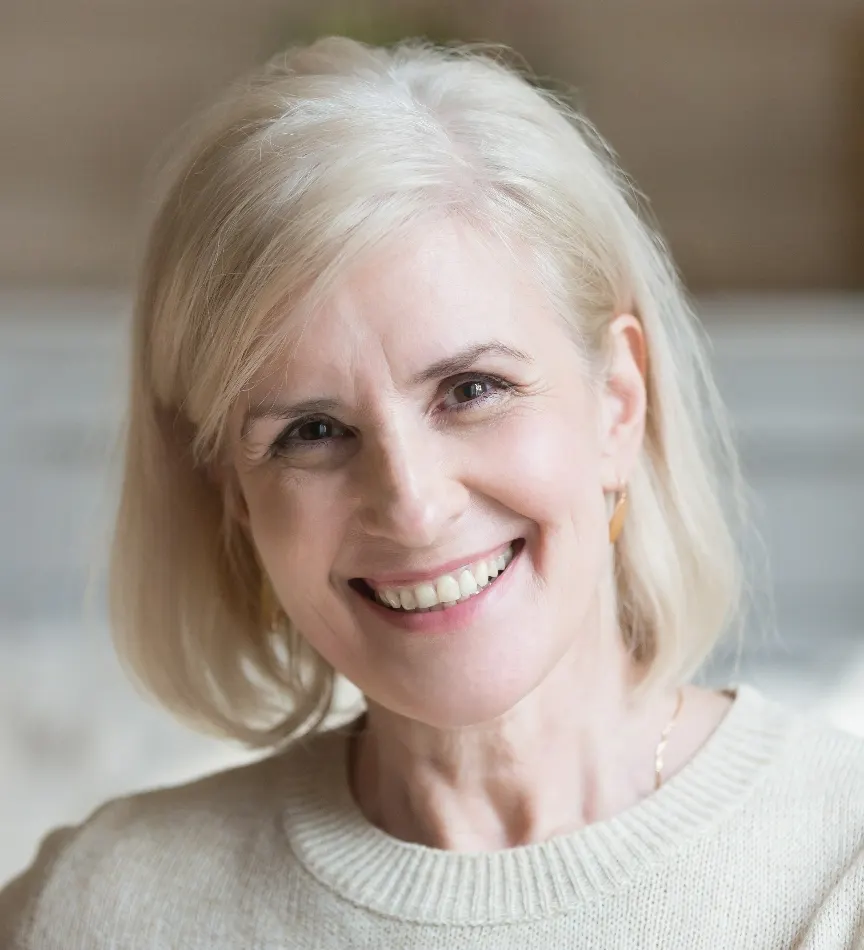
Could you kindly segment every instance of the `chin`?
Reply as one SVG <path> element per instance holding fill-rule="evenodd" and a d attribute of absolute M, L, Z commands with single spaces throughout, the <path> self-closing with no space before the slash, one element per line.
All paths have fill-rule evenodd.
<path fill-rule="evenodd" d="M 439 729 L 456 729 L 482 725 L 504 717 L 537 689 L 547 678 L 557 664 L 559 656 L 525 656 L 525 651 L 515 648 L 509 651 L 500 648 L 500 630 L 496 638 L 499 642 L 492 654 L 462 656 L 458 664 L 436 663 L 436 669 L 423 671 L 416 678 L 410 677 L 400 683 L 400 696 L 378 703 L 413 720 Z"/>

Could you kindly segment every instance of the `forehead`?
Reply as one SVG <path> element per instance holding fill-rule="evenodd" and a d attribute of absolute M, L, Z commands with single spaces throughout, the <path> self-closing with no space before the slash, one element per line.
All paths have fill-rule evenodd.
<path fill-rule="evenodd" d="M 551 305 L 531 274 L 526 255 L 524 262 L 508 250 L 457 224 L 443 223 L 427 233 L 370 253 L 350 268 L 327 299 L 302 325 L 293 325 L 289 316 L 284 325 L 286 344 L 279 364 L 292 388 L 333 388 L 353 378 L 385 370 L 395 383 L 414 377 L 430 364 L 470 345 L 485 343 L 494 338 L 524 349 L 546 316 L 551 317 Z"/>

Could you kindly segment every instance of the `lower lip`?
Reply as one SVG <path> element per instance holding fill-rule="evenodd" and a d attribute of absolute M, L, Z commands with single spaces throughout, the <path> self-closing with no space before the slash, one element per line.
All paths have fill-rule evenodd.
<path fill-rule="evenodd" d="M 431 635 L 455 632 L 471 625 L 481 611 L 491 606 L 505 593 L 520 562 L 525 548 L 522 543 L 503 573 L 481 591 L 466 600 L 441 610 L 433 610 L 424 612 L 408 611 L 397 611 L 383 606 L 352 589 L 351 594 L 357 598 L 378 617 L 399 628 L 414 633 Z"/>

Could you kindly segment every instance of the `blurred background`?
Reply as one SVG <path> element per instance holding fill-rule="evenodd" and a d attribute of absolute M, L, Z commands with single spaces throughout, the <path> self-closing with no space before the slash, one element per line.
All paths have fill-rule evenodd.
<path fill-rule="evenodd" d="M 541 77 L 575 87 L 578 102 L 619 154 L 623 165 L 649 196 L 711 338 L 718 381 L 733 414 L 755 503 L 755 521 L 774 569 L 737 664 L 726 650 L 706 675 L 717 682 L 748 680 L 779 699 L 864 734 L 864 74 L 864 0 L 602 0 L 393 0 L 243 0 L 0 0 L 0 400 L 0 863 L 0 882 L 29 861 L 38 838 L 52 825 L 81 819 L 104 797 L 186 777 L 242 759 L 241 751 L 189 734 L 134 693 L 112 658 L 106 629 L 101 569 L 116 491 L 114 441 L 123 410 L 130 288 L 147 213 L 147 183 L 166 138 L 232 79 L 284 45 L 334 31 L 383 42 L 405 35 L 503 42 L 515 48 Z"/>

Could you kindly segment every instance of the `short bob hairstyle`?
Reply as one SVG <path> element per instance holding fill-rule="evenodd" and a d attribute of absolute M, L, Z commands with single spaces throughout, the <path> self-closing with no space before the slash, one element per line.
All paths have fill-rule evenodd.
<path fill-rule="evenodd" d="M 262 603 L 263 572 L 250 537 L 234 516 L 233 490 L 213 474 L 225 460 L 227 415 L 282 344 L 276 329 L 288 315 L 308 314 L 357 255 L 445 216 L 455 217 L 525 259 L 571 329 L 589 380 L 602 382 L 608 322 L 619 312 L 633 312 L 643 324 L 648 354 L 648 407 L 644 447 L 629 486 L 630 512 L 609 568 L 621 637 L 645 673 L 639 688 L 682 681 L 696 672 L 739 611 L 742 574 L 733 519 L 744 512 L 737 461 L 706 361 L 702 337 L 663 245 L 649 224 L 633 187 L 586 120 L 489 49 L 433 46 L 411 40 L 383 50 L 337 37 L 283 53 L 234 88 L 195 125 L 167 179 L 144 257 L 134 316 L 130 399 L 121 496 L 111 551 L 109 590 L 111 621 L 119 653 L 138 682 L 175 714 L 200 728 L 260 747 L 275 746 L 322 723 L 333 705 L 336 675 L 284 616 L 274 625 Z"/>

